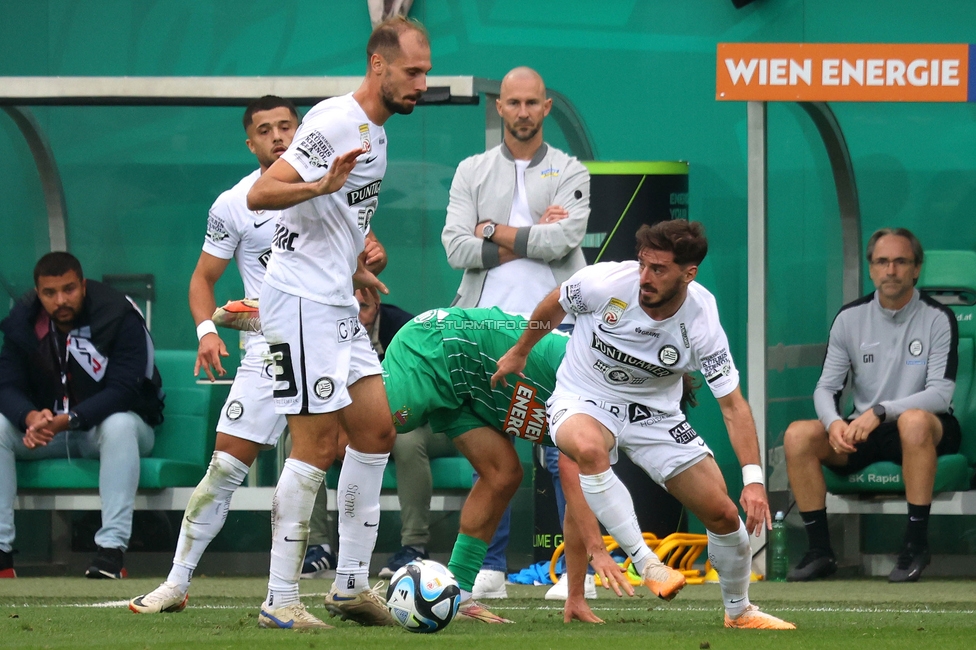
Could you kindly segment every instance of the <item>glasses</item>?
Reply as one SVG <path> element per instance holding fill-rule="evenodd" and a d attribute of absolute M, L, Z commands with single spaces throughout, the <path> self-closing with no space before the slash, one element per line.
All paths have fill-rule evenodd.
<path fill-rule="evenodd" d="M 869 263 L 874 267 L 880 269 L 887 269 L 889 265 L 894 264 L 897 269 L 902 270 L 915 265 L 914 259 L 902 258 L 897 258 L 892 259 L 884 258 L 878 258 L 874 259 Z"/>

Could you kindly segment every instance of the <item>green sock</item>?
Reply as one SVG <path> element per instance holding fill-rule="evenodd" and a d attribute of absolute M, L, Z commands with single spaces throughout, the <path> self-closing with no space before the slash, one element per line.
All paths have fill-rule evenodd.
<path fill-rule="evenodd" d="M 488 544 L 482 540 L 460 533 L 455 543 L 449 563 L 448 568 L 456 578 L 461 589 L 468 592 L 473 591 L 473 585 L 487 553 Z"/>

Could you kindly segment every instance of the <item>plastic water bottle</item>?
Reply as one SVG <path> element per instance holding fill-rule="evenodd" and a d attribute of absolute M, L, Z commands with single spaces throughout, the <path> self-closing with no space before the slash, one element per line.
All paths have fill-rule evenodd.
<path fill-rule="evenodd" d="M 775 515 L 769 538 L 770 566 L 769 581 L 782 582 L 786 581 L 789 568 L 789 560 L 786 535 L 785 516 L 782 511 L 778 511 Z"/>

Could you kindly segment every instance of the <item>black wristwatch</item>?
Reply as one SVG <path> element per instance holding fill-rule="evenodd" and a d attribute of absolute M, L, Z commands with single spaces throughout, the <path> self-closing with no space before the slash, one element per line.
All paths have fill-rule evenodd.
<path fill-rule="evenodd" d="M 81 427 L 81 422 L 79 416 L 73 411 L 68 412 L 68 430 L 79 430 Z"/>
<path fill-rule="evenodd" d="M 872 407 L 872 412 L 876 415 L 881 423 L 885 422 L 886 416 L 886 410 L 884 406 L 879 403 Z"/>
<path fill-rule="evenodd" d="M 496 226 L 493 222 L 489 221 L 484 225 L 482 232 L 482 238 L 490 242 L 495 232 Z"/>

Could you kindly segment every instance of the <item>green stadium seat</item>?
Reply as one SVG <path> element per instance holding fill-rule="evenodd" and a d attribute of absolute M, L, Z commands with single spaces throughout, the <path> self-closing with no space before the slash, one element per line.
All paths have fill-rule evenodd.
<path fill-rule="evenodd" d="M 215 433 L 209 425 L 212 388 L 207 384 L 197 384 L 192 372 L 196 357 L 196 350 L 156 350 L 156 364 L 162 377 L 166 398 L 163 423 L 156 429 L 155 445 L 151 456 L 141 459 L 139 488 L 148 489 L 195 486 L 205 473 L 214 447 Z M 99 461 L 87 459 L 51 459 L 38 461 L 22 461 L 17 463 L 18 489 L 98 489 Z"/>
<path fill-rule="evenodd" d="M 473 484 L 473 469 L 470 463 L 462 456 L 435 458 L 430 461 L 434 491 L 455 490 L 470 490 Z M 385 470 L 382 486 L 382 490 L 395 490 L 397 486 L 395 475 L 395 464 L 390 460 Z M 329 489 L 337 489 L 340 466 L 337 462 L 328 472 L 326 478 L 326 484 Z"/>
<path fill-rule="evenodd" d="M 976 348 L 976 251 L 927 251 L 918 285 L 919 289 L 933 298 L 947 305 L 955 314 L 959 332 L 958 352 L 959 362 L 953 399 L 954 413 L 960 424 L 963 439 L 958 454 L 942 456 L 938 460 L 934 489 L 935 493 L 968 490 L 972 487 L 976 462 Z M 900 466 L 889 462 L 878 462 L 852 475 L 841 475 L 827 468 L 823 470 L 828 492 L 835 494 L 849 494 L 870 492 L 904 493 L 904 485 Z"/>

